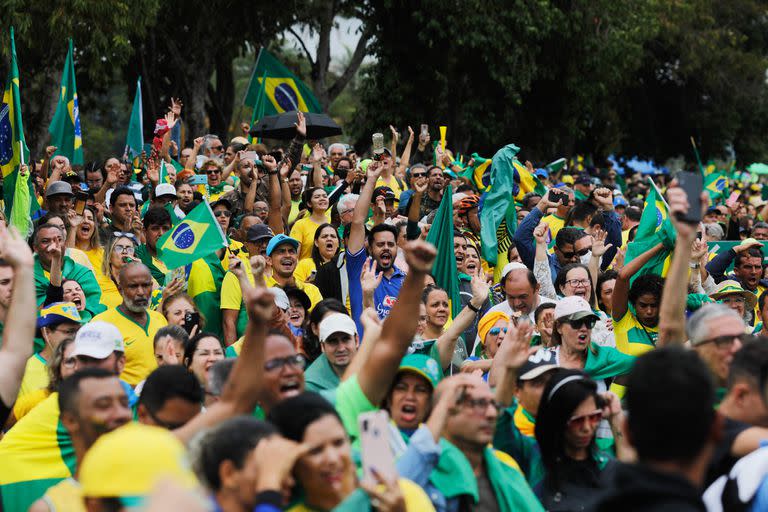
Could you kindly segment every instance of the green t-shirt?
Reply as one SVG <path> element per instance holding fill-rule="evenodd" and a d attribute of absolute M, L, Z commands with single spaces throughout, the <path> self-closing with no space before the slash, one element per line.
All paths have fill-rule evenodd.
<path fill-rule="evenodd" d="M 325 354 L 321 354 L 304 372 L 305 376 L 306 390 L 316 392 L 326 390 L 335 389 L 340 384 L 340 379 L 332 367 Z"/>
<path fill-rule="evenodd" d="M 359 430 L 357 420 L 358 416 L 362 413 L 378 410 L 376 406 L 371 403 L 360 387 L 357 376 L 356 374 L 341 383 L 335 390 L 323 390 L 319 394 L 328 400 L 335 408 L 342 420 L 343 425 L 355 446 L 359 437 Z"/>

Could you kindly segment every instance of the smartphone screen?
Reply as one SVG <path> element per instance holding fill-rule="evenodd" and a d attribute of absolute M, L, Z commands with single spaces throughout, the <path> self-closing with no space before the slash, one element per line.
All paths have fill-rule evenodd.
<path fill-rule="evenodd" d="M 677 174 L 677 180 L 681 188 L 686 192 L 689 205 L 689 210 L 684 214 L 678 216 L 680 220 L 690 223 L 699 223 L 701 220 L 701 194 L 703 190 L 703 179 L 701 173 L 693 172 L 683 171 Z"/>

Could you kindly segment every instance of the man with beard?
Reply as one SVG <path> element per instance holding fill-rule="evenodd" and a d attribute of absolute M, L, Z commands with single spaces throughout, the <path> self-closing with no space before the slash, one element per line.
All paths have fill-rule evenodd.
<path fill-rule="evenodd" d="M 249 190 L 252 185 L 257 187 L 256 196 L 257 201 L 266 201 L 268 194 L 267 184 L 266 180 L 259 179 L 257 172 L 255 163 L 253 159 L 237 156 L 237 175 L 240 179 L 239 186 L 235 189 L 223 195 L 222 198 L 228 200 L 232 205 L 232 215 L 235 219 L 245 212 L 245 200 Z M 273 157 L 269 155 L 265 155 L 262 159 L 267 171 L 273 171 L 277 165 Z"/>
<path fill-rule="evenodd" d="M 123 300 L 121 304 L 94 317 L 92 321 L 104 321 L 116 326 L 124 336 L 126 364 L 120 377 L 133 386 L 145 379 L 157 366 L 154 355 L 153 340 L 156 332 L 167 324 L 166 319 L 159 312 L 148 310 L 152 291 L 152 277 L 149 269 L 139 261 L 126 264 L 121 270 L 118 277 L 118 289 Z"/>
<path fill-rule="evenodd" d="M 277 287 L 284 288 L 289 285 L 297 288 L 305 292 L 310 299 L 312 308 L 323 299 L 317 287 L 310 283 L 303 282 L 294 278 L 293 274 L 298 261 L 298 253 L 299 241 L 283 234 L 279 234 L 271 238 L 266 249 L 266 255 L 272 269 L 272 276 L 264 278 L 268 287 Z"/>
<path fill-rule="evenodd" d="M 419 218 L 422 218 L 438 208 L 440 204 L 444 190 L 443 172 L 441 168 L 437 166 L 432 166 L 427 172 L 428 187 L 426 195 L 422 197 L 419 214 Z"/>
<path fill-rule="evenodd" d="M 302 199 L 303 182 L 301 178 L 301 174 L 299 170 L 293 170 L 288 179 L 288 186 L 291 198 L 291 208 L 288 217 L 288 224 L 292 224 L 297 218 L 300 211 L 300 206 Z"/>
<path fill-rule="evenodd" d="M 359 333 L 363 330 L 359 320 L 362 310 L 362 288 L 360 282 L 363 265 L 371 265 L 371 258 L 375 265 L 375 270 L 382 273 L 381 281 L 374 293 L 374 306 L 380 318 L 384 319 L 389 313 L 399 294 L 405 275 L 394 263 L 397 247 L 396 243 L 398 234 L 397 228 L 388 224 L 378 224 L 367 234 L 367 249 L 364 245 L 365 237 L 365 224 L 374 189 L 380 170 L 379 162 L 371 162 L 366 171 L 367 179 L 354 210 L 347 247 L 347 271 L 349 279 L 349 295 L 352 317 L 356 321 Z"/>

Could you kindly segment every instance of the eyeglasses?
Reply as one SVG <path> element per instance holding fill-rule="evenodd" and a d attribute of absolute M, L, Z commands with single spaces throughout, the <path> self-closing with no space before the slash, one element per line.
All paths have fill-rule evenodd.
<path fill-rule="evenodd" d="M 575 320 L 566 320 L 566 323 L 570 325 L 573 329 L 577 330 L 582 328 L 582 326 L 586 326 L 588 329 L 592 329 L 595 325 L 596 321 L 594 317 L 588 317 L 584 318 Z"/>
<path fill-rule="evenodd" d="M 461 404 L 466 406 L 474 412 L 481 413 L 485 412 L 491 405 L 498 410 L 503 408 L 500 403 L 488 398 L 477 398 L 477 399 L 465 397 L 460 402 Z"/>
<path fill-rule="evenodd" d="M 708 339 L 695 344 L 695 346 L 699 346 L 710 343 L 714 343 L 717 348 L 730 348 L 736 340 L 743 342 L 746 338 L 747 335 L 744 333 L 734 335 L 725 335 L 712 338 Z"/>
<path fill-rule="evenodd" d="M 591 282 L 587 279 L 572 279 L 564 281 L 566 282 L 564 283 L 573 287 L 582 286 L 586 286 Z"/>
<path fill-rule="evenodd" d="M 131 255 L 135 253 L 135 248 L 133 245 L 129 246 L 119 245 L 115 245 L 113 248 L 114 252 L 118 254 L 129 254 Z"/>
<path fill-rule="evenodd" d="M 302 370 L 305 368 L 305 361 L 303 357 L 297 354 L 297 355 L 290 356 L 283 358 L 277 358 L 267 361 L 264 365 L 265 372 L 266 371 L 282 370 L 283 367 L 290 366 Z"/>
<path fill-rule="evenodd" d="M 587 248 L 579 251 L 569 251 L 571 252 L 560 251 L 564 259 L 570 259 L 577 255 L 581 257 L 587 255 L 591 250 L 591 248 Z"/>
<path fill-rule="evenodd" d="M 577 416 L 573 416 L 567 421 L 567 426 L 572 429 L 578 429 L 583 427 L 587 422 L 591 426 L 597 425 L 602 419 L 602 410 L 595 410 L 593 412 Z"/>
<path fill-rule="evenodd" d="M 74 337 L 77 333 L 80 327 L 79 325 L 74 327 L 65 328 L 61 328 L 61 326 L 60 325 L 52 328 L 51 330 L 59 332 L 64 334 L 70 337 Z"/>
<path fill-rule="evenodd" d="M 175 430 L 184 426 L 187 422 L 182 422 L 174 423 L 163 420 L 157 417 L 157 415 L 152 411 L 150 407 L 145 407 L 145 408 L 149 415 L 155 423 L 156 425 L 164 428 L 167 430 Z"/>
<path fill-rule="evenodd" d="M 231 217 L 232 213 L 230 211 L 226 210 L 216 210 L 218 211 L 214 211 L 214 216 L 219 217 L 227 217 L 227 218 Z"/>
<path fill-rule="evenodd" d="M 494 327 L 489 330 L 489 334 L 493 336 L 495 336 L 502 332 L 506 334 L 507 332 L 507 328 L 505 327 Z"/>

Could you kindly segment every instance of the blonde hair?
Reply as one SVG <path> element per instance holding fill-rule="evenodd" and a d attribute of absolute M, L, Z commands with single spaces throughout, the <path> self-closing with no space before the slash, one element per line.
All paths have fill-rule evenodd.
<path fill-rule="evenodd" d="M 112 278 L 112 267 L 111 258 L 114 247 L 119 240 L 124 239 L 130 240 L 134 247 L 134 251 L 137 247 L 137 240 L 127 236 L 118 236 L 113 234 L 108 241 L 105 247 L 104 256 L 102 262 L 101 270 L 104 275 L 109 278 Z"/>

